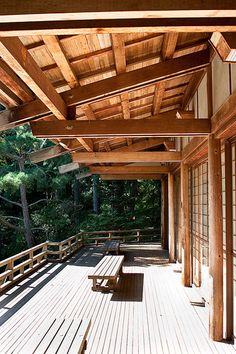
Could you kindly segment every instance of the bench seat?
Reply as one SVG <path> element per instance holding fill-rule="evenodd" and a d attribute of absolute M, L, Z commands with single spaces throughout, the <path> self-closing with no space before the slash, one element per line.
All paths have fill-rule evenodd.
<path fill-rule="evenodd" d="M 123 274 L 122 273 L 122 268 L 124 260 L 124 256 L 105 256 L 97 265 L 94 270 L 92 274 L 88 275 L 88 278 L 93 280 L 93 283 L 92 290 L 98 291 L 101 290 L 116 290 L 117 286 L 118 277 Z M 107 280 L 106 284 L 104 284 L 104 280 Z"/>
<path fill-rule="evenodd" d="M 116 253 L 118 256 L 120 249 L 120 242 L 116 240 L 107 240 L 104 245 L 103 248 L 105 254 L 110 253 Z"/>
<path fill-rule="evenodd" d="M 82 319 L 76 318 L 72 319 L 56 318 L 58 319 L 52 318 L 40 324 L 42 325 L 37 329 L 35 333 L 27 343 L 22 349 L 22 353 L 27 354 L 41 354 L 45 353 L 56 354 L 81 354 L 85 353 L 87 341 L 86 340 L 91 323 L 90 319 Z"/>

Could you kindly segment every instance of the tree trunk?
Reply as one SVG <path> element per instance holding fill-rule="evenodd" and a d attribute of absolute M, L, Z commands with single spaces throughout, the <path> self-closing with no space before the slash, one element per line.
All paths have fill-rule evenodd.
<path fill-rule="evenodd" d="M 26 193 L 26 187 L 24 183 L 23 182 L 20 186 L 20 192 L 22 208 L 24 224 L 25 234 L 26 241 L 29 248 L 31 248 L 34 244 L 35 243 L 34 240 L 31 230 L 30 219 L 28 203 Z M 20 159 L 18 162 L 19 164 L 19 168 L 21 172 L 24 172 L 24 159 Z"/>
<path fill-rule="evenodd" d="M 138 192 L 138 181 L 136 180 L 130 182 L 130 195 L 129 206 L 129 210 L 132 214 L 134 212 L 135 208 L 136 200 Z"/>
<path fill-rule="evenodd" d="M 95 175 L 93 175 L 93 203 L 93 212 L 96 214 L 100 213 L 99 212 L 98 194 L 98 183 L 97 176 Z"/>
<path fill-rule="evenodd" d="M 79 205 L 80 199 L 80 181 L 75 178 L 73 186 L 74 201 L 74 205 L 77 206 Z"/>

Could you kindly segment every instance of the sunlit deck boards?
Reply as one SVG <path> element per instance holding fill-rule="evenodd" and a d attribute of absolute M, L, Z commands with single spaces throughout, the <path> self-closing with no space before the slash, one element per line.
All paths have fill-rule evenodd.
<path fill-rule="evenodd" d="M 118 293 L 99 293 L 91 291 L 91 281 L 86 276 L 101 258 L 101 252 L 98 252 L 99 248 L 88 248 L 81 250 L 75 258 L 65 264 L 49 264 L 1 297 L 0 302 L 0 353 L 22 353 L 21 348 L 35 332 L 41 322 L 52 317 L 64 317 L 68 318 L 83 317 L 91 318 L 92 322 L 88 340 L 88 348 L 86 353 L 119 354 L 194 353 L 236 353 L 233 345 L 208 341 L 208 317 L 207 308 L 192 307 L 189 302 L 190 298 L 195 296 L 193 289 L 186 289 L 181 286 L 179 274 L 172 270 L 177 266 L 168 264 L 164 254 L 158 246 L 137 246 L 128 247 L 124 267 L 124 276 Z"/>

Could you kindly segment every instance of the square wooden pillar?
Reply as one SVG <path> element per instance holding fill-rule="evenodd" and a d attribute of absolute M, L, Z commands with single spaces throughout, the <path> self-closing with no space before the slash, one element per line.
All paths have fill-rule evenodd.
<path fill-rule="evenodd" d="M 225 311 L 226 309 L 225 318 L 225 338 L 229 340 L 233 339 L 234 311 L 234 306 L 233 281 L 233 220 L 233 199 L 232 162 L 232 155 L 231 144 L 229 141 L 225 141 L 224 145 L 225 157 L 225 205 L 226 227 L 225 231 L 226 235 L 225 243 L 226 249 L 226 261 L 225 268 L 226 266 L 225 283 Z"/>
<path fill-rule="evenodd" d="M 161 184 L 161 193 L 162 197 L 161 202 L 161 236 L 162 248 L 168 250 L 168 183 L 167 179 L 162 179 Z"/>
<path fill-rule="evenodd" d="M 190 244 L 190 226 L 189 203 L 189 170 L 188 166 L 182 162 L 181 165 L 181 221 L 182 243 L 182 282 L 184 286 L 189 287 L 191 286 L 191 267 Z"/>
<path fill-rule="evenodd" d="M 222 217 L 222 184 L 221 161 L 221 146 L 220 139 L 216 139 L 213 134 L 208 137 L 208 166 L 209 188 L 209 265 L 210 287 L 210 307 L 209 330 L 210 339 L 218 341 L 223 340 L 223 240 Z"/>
<path fill-rule="evenodd" d="M 175 228 L 174 209 L 174 175 L 170 173 L 168 175 L 168 192 L 169 220 L 168 228 L 169 230 L 169 261 L 171 262 L 175 262 Z"/>

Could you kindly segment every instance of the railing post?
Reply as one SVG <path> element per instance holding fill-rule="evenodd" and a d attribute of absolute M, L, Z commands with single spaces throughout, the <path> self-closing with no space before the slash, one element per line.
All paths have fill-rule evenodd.
<path fill-rule="evenodd" d="M 62 244 L 61 243 L 57 246 L 60 246 L 58 247 L 59 249 L 59 253 L 60 251 L 59 255 L 59 259 L 62 260 Z"/>
<path fill-rule="evenodd" d="M 33 268 L 33 251 L 31 248 L 29 251 L 29 257 L 31 261 L 29 265 L 30 268 Z"/>
<path fill-rule="evenodd" d="M 113 238 L 112 237 L 112 233 L 110 231 L 109 233 L 109 239 Z"/>
<path fill-rule="evenodd" d="M 12 272 L 9 276 L 9 281 L 13 281 L 14 276 L 13 271 L 14 265 L 14 261 L 12 260 L 10 260 L 7 266 L 7 270 L 11 270 Z"/>
<path fill-rule="evenodd" d="M 140 242 L 140 231 L 137 231 L 137 242 Z"/>

